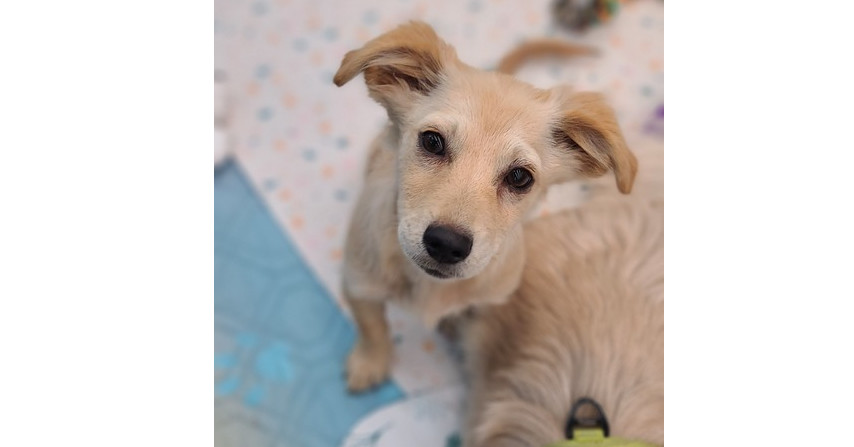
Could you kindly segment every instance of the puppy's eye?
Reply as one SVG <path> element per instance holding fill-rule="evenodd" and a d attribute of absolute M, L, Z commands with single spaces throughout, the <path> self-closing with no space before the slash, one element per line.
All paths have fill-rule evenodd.
<path fill-rule="evenodd" d="M 439 133 L 431 131 L 427 131 L 420 134 L 419 139 L 420 146 L 426 151 L 435 155 L 444 155 L 445 151 L 445 146 L 443 138 Z"/>
<path fill-rule="evenodd" d="M 526 169 L 518 167 L 511 170 L 505 177 L 505 183 L 517 192 L 523 192 L 531 187 L 534 181 L 532 174 Z"/>

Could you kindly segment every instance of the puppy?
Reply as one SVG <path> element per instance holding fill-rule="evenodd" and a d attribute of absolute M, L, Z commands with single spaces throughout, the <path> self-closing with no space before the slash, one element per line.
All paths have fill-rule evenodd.
<path fill-rule="evenodd" d="M 627 147 L 612 111 L 599 94 L 574 92 L 565 87 L 541 90 L 503 73 L 478 70 L 460 61 L 452 47 L 441 40 L 426 23 L 411 22 L 369 41 L 364 47 L 347 53 L 333 79 L 339 87 L 362 72 L 370 96 L 386 109 L 389 120 L 386 128 L 373 143 L 365 173 L 365 181 L 352 218 L 345 246 L 342 291 L 358 327 L 358 339 L 347 361 L 348 389 L 359 392 L 384 381 L 389 373 L 392 353 L 384 307 L 386 300 L 396 300 L 412 308 L 431 327 L 443 317 L 471 307 L 504 303 L 519 284 L 526 258 L 521 223 L 551 185 L 582 177 L 598 177 L 613 170 L 619 190 L 626 194 L 631 190 L 637 162 Z"/>
<path fill-rule="evenodd" d="M 663 192 L 660 143 L 638 153 L 642 166 L 632 196 L 617 196 L 599 183 L 593 190 L 592 201 L 575 210 L 531 221 L 525 225 L 527 260 L 519 288 L 505 305 L 482 308 L 462 326 L 467 364 L 472 387 L 465 445 L 469 447 L 539 447 L 563 440 L 570 406 L 581 397 L 591 397 L 602 405 L 613 435 L 663 445 L 663 333 Z"/>

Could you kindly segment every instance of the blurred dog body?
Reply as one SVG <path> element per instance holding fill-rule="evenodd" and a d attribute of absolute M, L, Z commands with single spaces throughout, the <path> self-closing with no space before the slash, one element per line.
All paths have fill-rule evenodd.
<path fill-rule="evenodd" d="M 525 226 L 526 263 L 521 284 L 506 304 L 481 308 L 464 327 L 467 361 L 473 387 L 465 445 L 469 446 L 510 447 L 541 446 L 562 440 L 570 406 L 581 397 L 591 397 L 602 405 L 614 436 L 663 444 L 664 393 L 663 374 L 664 323 L 663 304 L 663 154 L 660 142 L 650 140 L 632 145 L 641 165 L 632 195 L 617 195 L 612 186 L 595 183 L 590 202 L 575 210 L 566 211 L 530 222 Z"/>

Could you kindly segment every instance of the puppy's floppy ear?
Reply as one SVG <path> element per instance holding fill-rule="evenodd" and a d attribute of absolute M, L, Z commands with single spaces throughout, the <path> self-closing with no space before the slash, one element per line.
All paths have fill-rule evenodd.
<path fill-rule="evenodd" d="M 333 80 L 337 86 L 342 86 L 362 71 L 371 97 L 387 108 L 390 114 L 399 112 L 401 108 L 406 106 L 418 95 L 426 95 L 441 83 L 447 65 L 457 60 L 454 49 L 439 38 L 431 27 L 425 23 L 414 21 L 400 26 L 370 41 L 362 48 L 348 52 L 345 56 Z"/>
<path fill-rule="evenodd" d="M 559 164 L 572 166 L 577 173 L 587 177 L 600 177 L 610 170 L 614 172 L 619 191 L 628 195 L 632 188 L 637 169 L 637 160 L 627 146 L 619 127 L 613 111 L 600 94 L 587 92 L 570 94 L 562 103 L 562 111 L 553 128 L 552 138 L 558 153 Z"/>

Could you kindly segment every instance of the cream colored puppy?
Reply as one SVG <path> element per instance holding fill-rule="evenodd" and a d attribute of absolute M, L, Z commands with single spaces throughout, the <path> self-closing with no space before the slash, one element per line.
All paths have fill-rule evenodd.
<path fill-rule="evenodd" d="M 386 300 L 397 300 L 416 310 L 427 325 L 435 325 L 441 318 L 473 306 L 504 303 L 519 284 L 525 260 L 522 221 L 550 186 L 582 176 L 595 178 L 613 170 L 620 192 L 630 192 L 636 169 L 636 160 L 627 148 L 612 111 L 598 94 L 574 92 L 565 87 L 541 90 L 502 73 L 482 71 L 462 63 L 451 46 L 441 40 L 427 24 L 412 21 L 368 42 L 364 47 L 347 53 L 333 81 L 340 86 L 362 73 L 370 95 L 388 111 L 388 127 L 374 142 L 365 174 L 365 183 L 353 215 L 345 247 L 343 291 L 358 327 L 358 340 L 347 362 L 348 387 L 355 392 L 383 382 L 389 373 L 392 350 L 384 308 Z"/>

